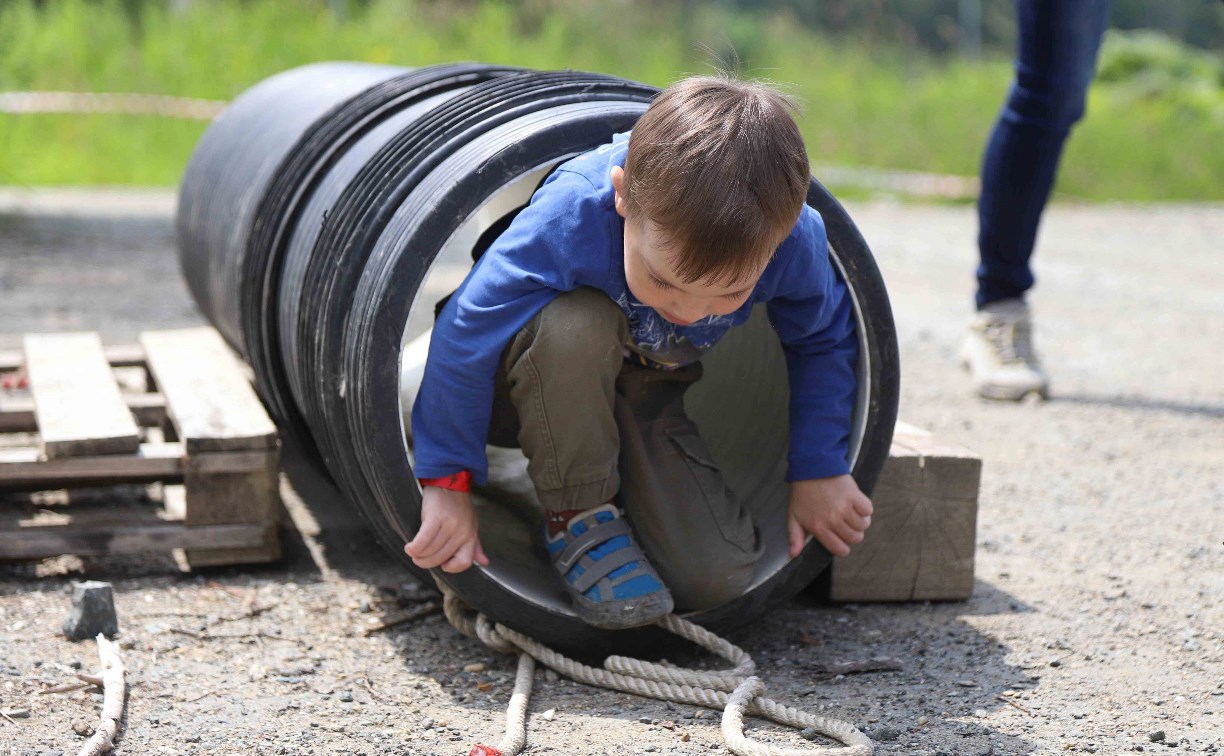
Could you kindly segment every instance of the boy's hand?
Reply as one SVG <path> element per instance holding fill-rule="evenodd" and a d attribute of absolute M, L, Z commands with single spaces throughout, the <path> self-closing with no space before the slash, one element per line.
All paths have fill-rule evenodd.
<path fill-rule="evenodd" d="M 484 566 L 488 566 L 488 559 L 480 544 L 477 529 L 477 519 L 469 493 L 450 490 L 434 486 L 426 486 L 423 490 L 421 520 L 423 524 L 413 540 L 406 544 L 404 550 L 418 567 L 427 569 L 440 566 L 443 571 L 450 573 L 463 572 L 474 563 Z"/>
<path fill-rule="evenodd" d="M 806 533 L 810 533 L 835 556 L 847 556 L 850 552 L 849 545 L 862 542 L 864 533 L 871 523 L 872 503 L 860 490 L 851 475 L 792 482 L 789 504 L 788 529 L 791 559 L 798 556 L 804 545 Z"/>

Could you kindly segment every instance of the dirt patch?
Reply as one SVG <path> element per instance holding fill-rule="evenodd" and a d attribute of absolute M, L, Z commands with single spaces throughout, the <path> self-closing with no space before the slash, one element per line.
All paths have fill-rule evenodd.
<path fill-rule="evenodd" d="M 1055 207 L 1044 224 L 1036 294 L 1037 342 L 1055 379 L 1052 402 L 1001 406 L 977 401 L 955 365 L 955 344 L 968 310 L 975 229 L 971 209 L 865 204 L 849 207 L 880 260 L 896 309 L 903 352 L 903 418 L 978 451 L 984 458 L 975 596 L 965 603 L 827 606 L 803 596 L 735 638 L 755 658 L 771 697 L 817 713 L 847 718 L 877 737 L 877 753 L 922 754 L 1117 753 L 1127 751 L 1224 752 L 1224 389 L 1224 269 L 1219 256 L 1224 210 L 1218 207 Z M 366 630 L 419 606 L 419 589 L 383 555 L 328 482 L 289 457 L 293 486 L 320 535 L 286 529 L 286 559 L 270 567 L 215 569 L 184 576 L 168 558 L 56 560 L 0 567 L 0 707 L 29 709 L 30 717 L 0 724 L 0 754 L 73 753 L 83 740 L 72 724 L 95 724 L 101 697 L 88 691 L 37 695 L 97 662 L 93 643 L 70 643 L 59 633 L 74 578 L 113 582 L 132 689 L 118 753 L 325 754 L 466 754 L 473 743 L 499 741 L 515 663 L 457 634 L 439 614 L 367 635 Z M 44 214 L 0 218 L 0 315 L 5 325 L 0 348 L 17 346 L 20 331 L 100 328 L 107 343 L 131 342 L 142 328 L 201 323 L 178 276 L 168 217 L 94 220 Z M 715 753 L 722 748 L 716 714 L 603 691 L 540 673 L 531 707 L 528 754 Z M 830 677 L 829 664 L 895 658 L 901 668 Z M 806 743 L 793 732 L 751 719 L 753 736 L 779 743 Z"/>

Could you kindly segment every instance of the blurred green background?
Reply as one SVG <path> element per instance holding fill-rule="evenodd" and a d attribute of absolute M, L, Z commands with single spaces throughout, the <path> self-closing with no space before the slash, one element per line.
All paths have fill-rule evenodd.
<path fill-rule="evenodd" d="M 606 72 L 662 86 L 684 75 L 711 71 L 712 62 L 738 59 L 742 75 L 769 79 L 801 100 L 805 136 L 815 166 L 853 166 L 975 176 L 981 151 L 1010 79 L 1014 21 L 1010 0 L 927 0 L 802 2 L 798 0 L 576 0 L 518 0 L 510 2 L 199 0 L 0 0 L 0 91 L 133 92 L 228 100 L 271 73 L 317 60 L 356 60 L 411 66 L 467 60 L 545 68 L 572 68 Z M 1103 200 L 1224 200 L 1224 4 L 1215 0 L 1117 1 L 1087 113 L 1068 146 L 1056 191 L 1064 197 Z M 0 185 L 174 185 L 206 123 L 150 116 L 0 113 Z"/>

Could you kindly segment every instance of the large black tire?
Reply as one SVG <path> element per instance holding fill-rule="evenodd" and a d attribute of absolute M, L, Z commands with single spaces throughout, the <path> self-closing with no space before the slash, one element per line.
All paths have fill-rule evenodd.
<path fill-rule="evenodd" d="M 631 128 L 657 90 L 611 77 L 573 72 L 535 73 L 468 65 L 411 71 L 379 68 L 361 72 L 345 87 L 331 87 L 328 101 L 308 108 L 297 102 L 312 77 L 327 77 L 327 66 L 294 70 L 245 94 L 203 139 L 184 179 L 179 224 L 185 272 L 204 312 L 253 363 L 259 388 L 283 426 L 312 440 L 326 468 L 396 560 L 425 580 L 401 549 L 419 526 L 420 500 L 404 426 L 403 352 L 413 324 L 428 326 L 441 291 L 429 284 L 441 258 L 471 260 L 517 211 L 505 198 L 521 195 L 520 205 L 546 170 Z M 733 332 L 706 359 L 706 374 L 686 402 L 729 481 L 753 505 L 771 546 L 752 586 L 740 599 L 690 618 L 720 632 L 743 624 L 797 593 L 829 564 L 831 556 L 814 541 L 793 561 L 776 547 L 785 503 L 786 385 L 780 347 L 761 316 Z M 494 559 L 491 568 L 435 576 L 488 616 L 571 652 L 638 651 L 664 640 L 661 631 L 650 629 L 613 633 L 590 628 L 572 615 L 532 534 L 539 527 L 530 510 L 514 510 L 495 487 L 480 493 L 483 543 Z M 869 492 L 887 458 L 898 397 L 897 346 L 887 295 L 869 250 L 846 212 L 815 179 L 807 200 L 825 219 L 833 261 L 853 295 L 860 343 L 859 382 L 849 460 L 861 488 Z M 273 168 L 235 164 L 230 143 L 250 131 L 263 135 L 260 148 Z M 279 117 L 278 97 L 293 101 L 289 126 L 261 130 L 260 120 Z M 228 211 L 199 215 L 193 207 L 212 203 Z"/>

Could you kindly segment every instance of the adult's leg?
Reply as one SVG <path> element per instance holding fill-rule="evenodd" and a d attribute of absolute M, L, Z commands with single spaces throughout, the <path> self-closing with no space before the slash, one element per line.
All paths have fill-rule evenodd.
<path fill-rule="evenodd" d="M 621 434 L 621 500 L 641 545 L 674 597 L 677 609 L 692 610 L 716 607 L 741 596 L 748 587 L 762 549 L 752 518 L 724 481 L 694 423 L 684 414 L 683 397 L 686 389 L 702 376 L 700 363 L 673 371 L 663 371 L 626 363 L 617 381 L 616 415 Z"/>
<path fill-rule="evenodd" d="M 1108 21 L 1110 0 L 1016 0 L 1018 35 L 1014 82 L 988 141 L 983 159 L 981 196 L 979 202 L 979 252 L 977 308 L 1002 299 L 1021 298 L 1034 282 L 1029 263 L 1032 254 L 1039 221 L 1053 184 L 1061 152 L 1072 125 L 1084 114 L 1086 92 L 1093 78 L 1099 45 Z"/>

